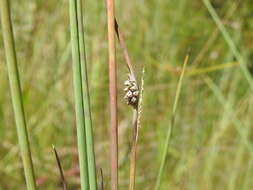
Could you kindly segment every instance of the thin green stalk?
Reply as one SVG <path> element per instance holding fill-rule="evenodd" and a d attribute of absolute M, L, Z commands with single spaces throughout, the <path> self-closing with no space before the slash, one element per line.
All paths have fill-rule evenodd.
<path fill-rule="evenodd" d="M 115 27 L 114 14 L 114 0 L 107 0 L 107 11 L 108 33 L 108 45 L 109 63 L 108 61 L 109 69 L 109 78 L 110 100 L 110 109 L 111 115 L 110 113 L 111 125 L 111 189 L 113 190 L 117 190 L 118 188 L 118 132 L 117 99 L 117 82 L 116 61 L 116 57 L 115 40 L 115 36 L 114 31 Z"/>
<path fill-rule="evenodd" d="M 21 153 L 23 164 L 26 182 L 27 188 L 29 190 L 36 190 L 35 178 L 32 160 L 29 141 L 26 123 L 23 104 L 22 97 L 21 86 L 19 76 L 15 46 L 10 13 L 10 8 L 8 0 L 0 0 L 0 8 L 2 27 L 2 31 L 4 43 L 7 62 L 7 66 L 10 86 L 12 103 L 13 105 L 15 120 L 17 129 L 18 137 Z"/>
<path fill-rule="evenodd" d="M 211 4 L 209 0 L 203 0 L 204 3 L 206 7 L 213 19 L 223 36 L 231 51 L 237 60 L 240 64 L 241 72 L 242 70 L 243 75 L 248 82 L 251 89 L 252 91 L 253 89 L 253 80 L 251 75 L 247 68 L 246 63 L 246 62 L 243 57 L 240 53 L 235 43 L 230 35 L 226 29 L 218 15 L 215 10 Z"/>
<path fill-rule="evenodd" d="M 77 128 L 78 150 L 79 158 L 80 176 L 81 190 L 89 190 L 89 180 L 88 169 L 86 145 L 86 139 L 84 111 L 83 101 L 82 78 L 80 55 L 79 39 L 78 30 L 77 5 L 77 1 L 75 0 L 69 0 L 70 10 L 70 16 L 71 38 L 72 48 L 73 70 L 73 76 L 74 88 L 75 102 L 76 118 Z"/>
<path fill-rule="evenodd" d="M 168 128 L 167 133 L 166 139 L 165 141 L 165 145 L 163 151 L 161 164 L 160 166 L 158 175 L 155 187 L 155 190 L 159 190 L 163 173 L 166 161 L 168 150 L 170 143 L 172 131 L 174 127 L 175 118 L 177 107 L 178 102 L 181 90 L 183 80 L 185 71 L 189 56 L 187 55 L 185 59 L 182 72 L 180 76 L 179 82 L 177 87 L 176 94 L 173 106 L 172 114 Z"/>
<path fill-rule="evenodd" d="M 82 1 L 83 0 L 77 0 L 77 15 L 78 19 L 79 41 L 80 61 L 81 66 L 82 78 L 83 98 L 83 102 L 85 118 L 86 139 L 87 149 L 87 155 L 88 167 L 89 179 L 90 189 L 95 190 L 97 189 L 96 167 L 95 160 L 94 146 L 93 137 L 92 123 L 90 105 L 89 86 L 88 86 L 87 65 L 85 50 L 85 46 L 83 26 L 82 2 Z"/>

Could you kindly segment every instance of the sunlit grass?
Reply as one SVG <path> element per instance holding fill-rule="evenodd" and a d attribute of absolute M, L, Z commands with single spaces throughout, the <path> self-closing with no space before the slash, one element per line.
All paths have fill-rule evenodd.
<path fill-rule="evenodd" d="M 168 125 L 179 75 L 182 68 L 182 59 L 190 47 L 191 55 L 185 74 L 184 86 L 182 89 L 177 111 L 177 122 L 168 152 L 160 190 L 175 189 L 188 189 L 192 190 L 200 188 L 208 190 L 219 189 L 237 189 L 248 190 L 252 189 L 252 172 L 250 143 L 252 107 L 249 83 L 239 68 L 241 64 L 234 55 L 205 5 L 201 2 L 156 0 L 127 2 L 121 0 L 116 3 L 117 17 L 121 27 L 124 31 L 127 45 L 132 59 L 135 64 L 137 76 L 141 77 L 141 68 L 145 63 L 145 95 L 143 101 L 142 128 L 139 136 L 136 167 L 136 190 L 152 188 L 157 178 Z M 68 1 L 25 1 L 21 4 L 17 1 L 11 1 L 14 29 L 25 108 L 32 146 L 33 158 L 37 177 L 48 178 L 39 188 L 47 190 L 58 188 L 59 174 L 51 147 L 52 143 L 56 145 L 65 171 L 68 175 L 78 165 L 75 134 L 74 103 L 72 77 Z M 107 35 L 105 3 L 101 1 L 85 1 L 85 40 L 88 65 L 87 70 L 91 92 L 90 97 L 96 146 L 95 147 L 97 167 L 103 169 L 105 190 L 110 188 L 109 124 L 107 46 Z M 2 39 L 0 34 L 0 157 L 0 189 L 26 189 L 22 172 L 13 120 L 13 114 L 10 104 L 9 88 Z M 241 1 L 237 3 L 226 0 L 224 1 L 210 1 L 215 11 L 246 63 L 250 71 L 251 47 L 250 41 L 251 31 L 250 22 L 247 16 L 252 13 L 250 1 Z M 123 189 L 127 189 L 129 184 L 129 147 L 131 139 L 131 110 L 125 108 L 121 83 L 126 79 L 126 72 L 121 51 L 117 49 L 119 83 L 119 186 Z M 74 174 L 65 176 L 70 189 L 79 189 L 79 177 Z M 198 56 L 198 64 L 193 63 Z M 98 185 L 101 179 L 98 174 Z M 212 37 L 216 30 L 217 36 Z M 210 79 L 209 84 L 204 78 Z M 213 42 L 206 45 L 209 40 Z M 216 95 L 222 95 L 222 99 Z"/>

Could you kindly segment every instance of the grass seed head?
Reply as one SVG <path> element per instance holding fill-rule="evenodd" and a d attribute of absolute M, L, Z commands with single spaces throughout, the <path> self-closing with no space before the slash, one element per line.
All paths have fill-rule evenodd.
<path fill-rule="evenodd" d="M 139 99 L 139 91 L 136 80 L 135 79 L 132 74 L 128 74 L 128 78 L 124 83 L 124 84 L 126 87 L 124 89 L 125 94 L 124 98 L 126 99 L 126 103 L 129 105 L 134 106 L 132 107 L 137 108 Z"/>

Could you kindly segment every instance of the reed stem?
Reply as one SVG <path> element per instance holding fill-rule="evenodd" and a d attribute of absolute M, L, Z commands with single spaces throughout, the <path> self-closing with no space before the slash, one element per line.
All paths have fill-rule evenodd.
<path fill-rule="evenodd" d="M 77 0 L 77 10 L 79 37 L 78 35 L 79 41 L 80 61 L 81 67 L 83 95 L 83 101 L 85 120 L 86 137 L 87 151 L 87 159 L 88 167 L 89 179 L 90 189 L 92 190 L 96 190 L 97 188 L 96 166 L 95 159 L 94 146 L 93 135 L 92 122 L 90 104 L 89 87 L 88 83 L 87 68 L 86 53 L 85 49 L 84 30 L 82 4 L 82 0 Z"/>
<path fill-rule="evenodd" d="M 77 2 L 76 0 L 69 0 L 70 8 L 69 13 L 70 11 L 70 18 L 71 38 L 72 48 L 73 70 L 73 80 L 74 86 L 75 106 L 76 114 L 77 132 L 78 150 L 79 158 L 80 176 L 81 190 L 89 190 L 89 182 L 88 167 L 87 156 L 86 131 L 85 127 L 84 108 L 83 97 L 82 78 L 81 63 L 79 41 L 78 27 Z"/>
<path fill-rule="evenodd" d="M 107 5 L 108 37 L 108 43 L 109 65 L 109 77 L 110 99 L 110 108 L 111 116 L 110 114 L 111 124 L 111 189 L 113 190 L 117 190 L 118 188 L 118 131 L 117 110 L 117 83 L 116 62 L 116 58 L 115 41 L 115 37 L 114 30 L 115 26 L 114 17 L 114 0 L 107 0 Z"/>

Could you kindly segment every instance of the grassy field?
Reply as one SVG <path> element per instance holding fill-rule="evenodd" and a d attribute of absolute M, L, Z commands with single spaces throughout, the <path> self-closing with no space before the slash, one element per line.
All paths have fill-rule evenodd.
<path fill-rule="evenodd" d="M 142 68 L 145 67 L 143 108 L 137 155 L 137 168 L 136 189 L 153 190 L 158 173 L 167 130 L 169 124 L 177 86 L 185 57 L 189 52 L 189 58 L 177 111 L 164 174 L 161 189 L 182 190 L 248 190 L 253 189 L 253 162 L 252 125 L 253 103 L 251 74 L 253 70 L 252 60 L 253 56 L 252 30 L 253 3 L 249 0 L 211 0 L 215 13 L 208 4 L 208 0 L 198 1 L 176 0 L 141 0 L 139 1 L 116 1 L 116 15 L 121 29 L 124 33 L 127 45 L 139 79 L 142 74 Z M 33 1 L 25 0 L 21 1 L 11 1 L 11 7 L 26 116 L 36 177 L 40 183 L 39 189 L 50 190 L 59 188 L 59 174 L 52 148 L 53 143 L 59 152 L 68 184 L 70 189 L 79 189 L 79 184 L 75 124 L 75 116 L 73 90 L 68 0 Z M 98 169 L 103 168 L 105 189 L 110 189 L 110 156 L 109 101 L 107 53 L 107 33 L 105 1 L 86 0 L 84 6 L 87 57 L 93 122 L 95 138 L 95 147 L 99 184 L 102 180 Z M 0 35 L 0 186 L 0 190 L 25 190 L 25 183 L 11 103 L 2 35 Z M 129 154 L 132 130 L 131 109 L 124 102 L 123 82 L 128 78 L 121 48 L 117 45 L 119 108 L 119 181 L 122 190 L 128 188 L 129 162 Z"/>

